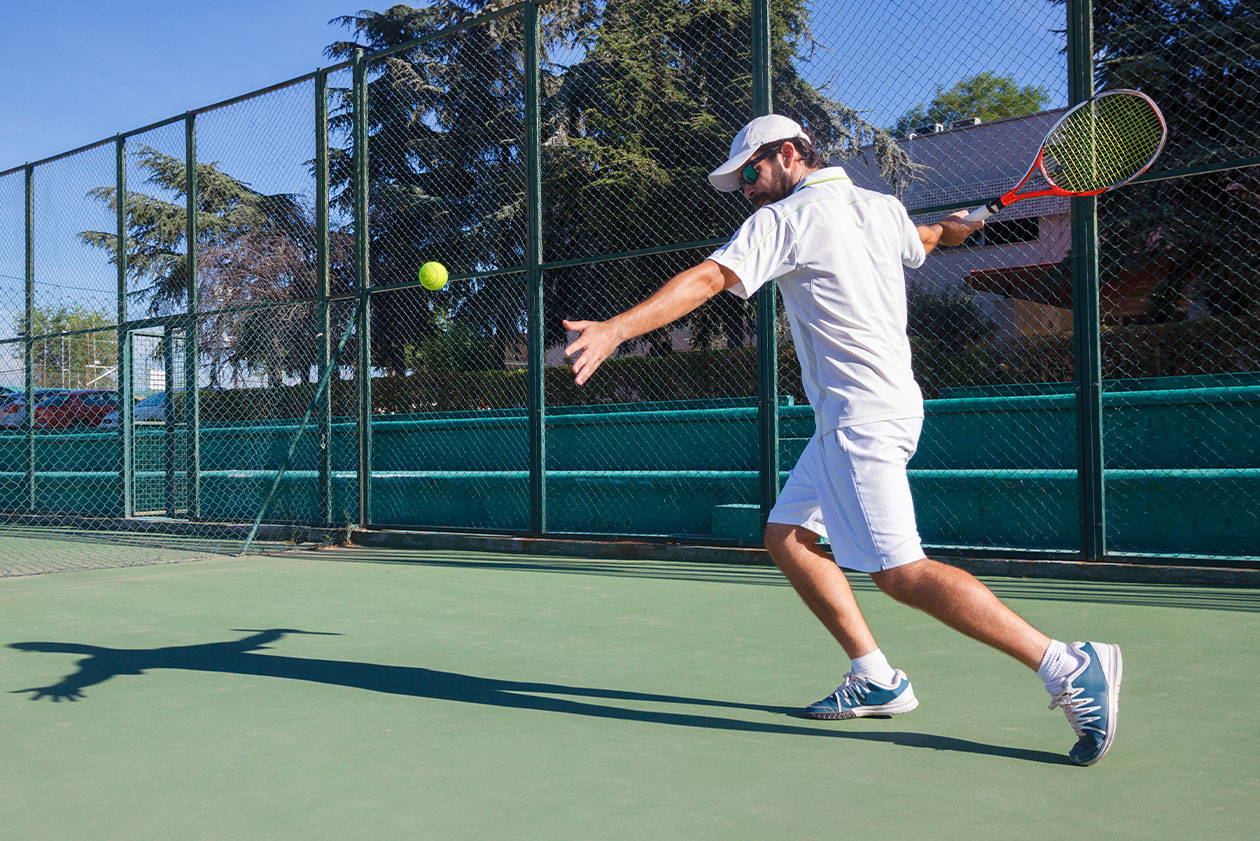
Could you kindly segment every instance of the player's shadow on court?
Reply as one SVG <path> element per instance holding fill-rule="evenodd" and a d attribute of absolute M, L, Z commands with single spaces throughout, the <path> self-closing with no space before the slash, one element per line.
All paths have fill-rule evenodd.
<path fill-rule="evenodd" d="M 769 706 L 599 688 L 494 679 L 415 667 L 256 654 L 288 634 L 322 633 L 287 629 L 266 629 L 234 641 L 144 649 L 120 649 L 73 643 L 49 642 L 14 642 L 8 647 L 22 651 L 84 655 L 75 672 L 48 686 L 11 691 L 14 695 L 30 693 L 31 700 L 76 701 L 86 697 L 83 689 L 106 682 L 117 675 L 143 675 L 157 669 L 176 669 L 285 678 L 425 698 L 671 725 L 736 731 L 887 742 L 905 746 L 983 754 L 1054 764 L 1066 764 L 1066 757 L 1048 752 L 974 742 L 969 740 L 911 732 L 881 732 L 741 720 L 700 714 L 644 710 L 550 696 L 559 695 L 610 701 L 649 702 L 797 715 L 797 708 Z"/>

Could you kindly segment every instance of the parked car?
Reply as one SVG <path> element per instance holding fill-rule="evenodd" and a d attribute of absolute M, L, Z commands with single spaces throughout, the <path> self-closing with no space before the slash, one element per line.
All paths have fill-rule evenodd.
<path fill-rule="evenodd" d="M 35 412 L 35 426 L 44 429 L 72 429 L 98 426 L 107 414 L 117 410 L 119 403 L 118 391 L 99 389 L 81 389 L 52 394 L 36 401 Z"/>
<path fill-rule="evenodd" d="M 133 410 L 133 423 L 142 422 L 161 422 L 165 421 L 168 402 L 168 391 L 158 391 L 135 403 Z M 117 428 L 120 423 L 120 413 L 116 407 L 100 421 L 99 428 Z"/>
<path fill-rule="evenodd" d="M 21 427 L 25 422 L 27 414 L 26 395 L 22 392 L 0 398 L 0 428 L 12 429 Z M 51 397 L 65 393 L 66 389 L 37 389 L 34 393 L 38 416 L 38 408 L 41 403 Z"/>
<path fill-rule="evenodd" d="M 20 426 L 25 414 L 25 396 L 18 393 L 0 395 L 0 428 L 13 428 Z M 19 409 L 20 402 L 21 417 L 15 417 Z"/>

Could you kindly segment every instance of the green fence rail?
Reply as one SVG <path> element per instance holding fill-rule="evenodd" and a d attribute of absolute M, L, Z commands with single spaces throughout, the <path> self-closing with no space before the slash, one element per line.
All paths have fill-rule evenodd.
<path fill-rule="evenodd" d="M 237 551 L 274 526 L 381 527 L 751 543 L 813 427 L 780 301 L 769 287 L 748 303 L 723 295 L 677 324 L 626 346 L 584 387 L 571 382 L 561 319 L 605 319 L 721 245 L 750 210 L 740 197 L 713 193 L 704 179 L 743 122 L 761 113 L 788 113 L 862 186 L 897 194 L 917 222 L 991 198 L 1022 173 L 1043 132 L 1062 110 L 1104 88 L 1141 88 L 1165 106 L 1171 137 L 1156 170 L 1122 190 L 1093 199 L 1026 201 L 1005 210 L 965 246 L 941 250 L 908 276 L 909 326 L 917 376 L 929 402 L 922 445 L 911 467 L 923 537 L 935 553 L 1114 560 L 1180 558 L 1207 564 L 1260 562 L 1260 132 L 1260 22 L 1248 3 L 1132 4 L 1101 0 L 875 2 L 779 0 L 441 3 L 354 14 L 331 67 L 0 173 L 0 555 L 35 528 L 109 540 L 122 533 L 204 535 L 216 551 Z M 415 272 L 428 259 L 444 262 L 452 278 L 441 291 L 423 289 Z"/>

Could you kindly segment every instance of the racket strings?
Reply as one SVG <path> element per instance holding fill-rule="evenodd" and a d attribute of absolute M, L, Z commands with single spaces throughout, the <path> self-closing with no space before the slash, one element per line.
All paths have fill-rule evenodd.
<path fill-rule="evenodd" d="M 1119 92 L 1100 96 L 1070 113 L 1047 139 L 1043 149 L 1042 166 L 1046 179 L 1064 190 L 1083 193 L 1098 192 L 1122 184 L 1142 173 L 1156 157 L 1163 145 L 1166 129 L 1162 116 L 1152 101 L 1138 93 Z"/>

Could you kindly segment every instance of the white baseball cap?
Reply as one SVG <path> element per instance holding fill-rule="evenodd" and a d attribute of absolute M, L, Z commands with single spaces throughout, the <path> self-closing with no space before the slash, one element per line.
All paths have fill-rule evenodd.
<path fill-rule="evenodd" d="M 755 118 L 744 126 L 735 137 L 730 148 L 730 155 L 727 161 L 709 174 L 708 179 L 714 188 L 722 192 L 734 192 L 742 187 L 740 171 L 757 149 L 766 144 L 782 140 L 788 140 L 806 136 L 800 124 L 785 116 L 772 114 Z"/>

